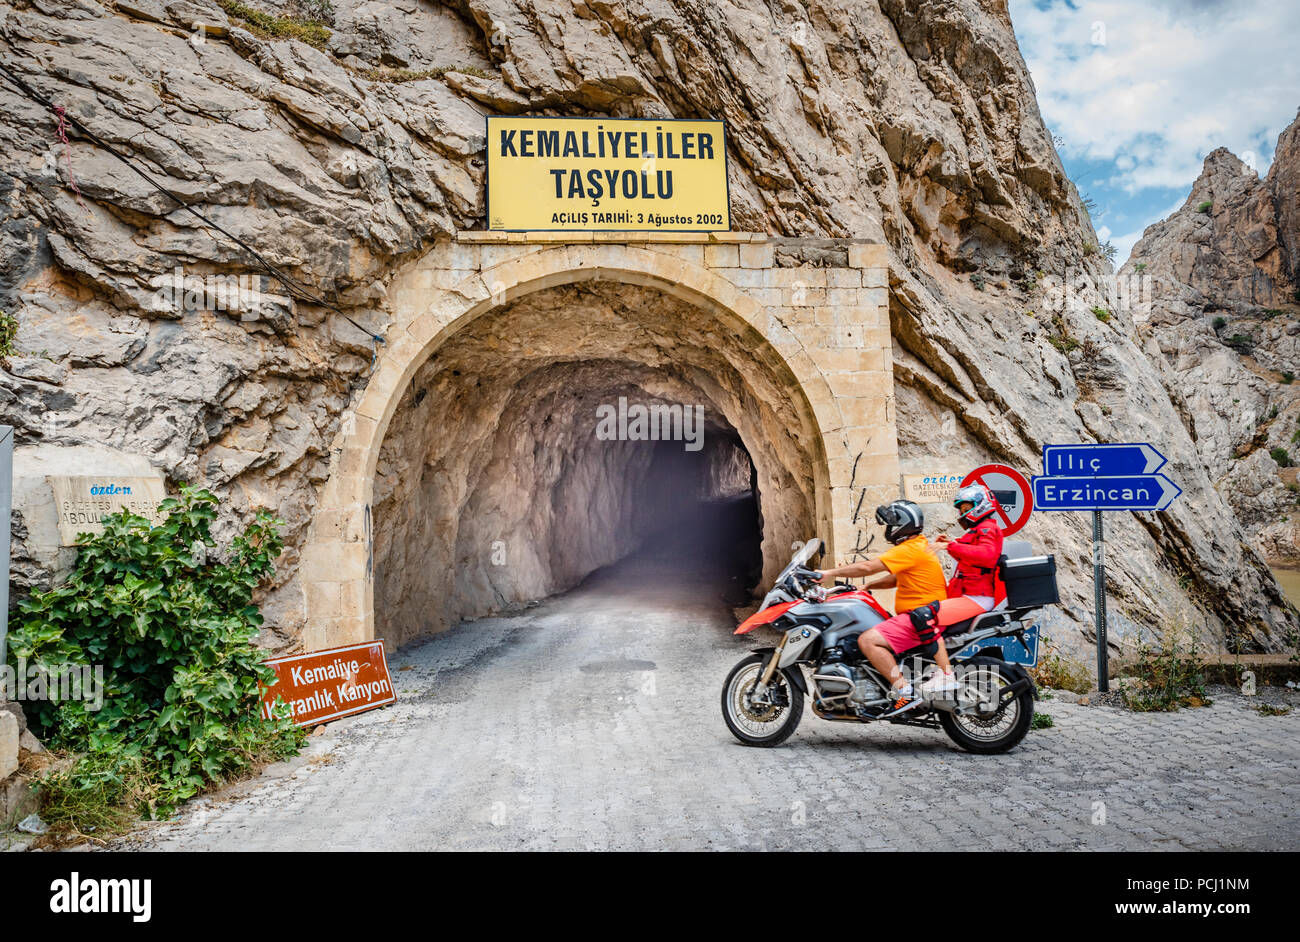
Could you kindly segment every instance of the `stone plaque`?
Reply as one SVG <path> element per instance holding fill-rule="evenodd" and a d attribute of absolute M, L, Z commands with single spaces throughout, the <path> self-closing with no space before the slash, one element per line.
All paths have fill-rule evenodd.
<path fill-rule="evenodd" d="M 904 475 L 902 481 L 903 498 L 920 503 L 948 503 L 952 498 L 953 494 L 961 485 L 962 480 L 967 471 L 950 471 L 919 475 Z"/>
<path fill-rule="evenodd" d="M 52 489 L 58 517 L 58 525 L 62 546 L 74 546 L 78 534 L 87 532 L 97 534 L 103 531 L 101 518 L 124 507 L 134 513 L 147 518 L 154 524 L 159 523 L 158 505 L 166 496 L 163 480 L 159 477 L 133 477 L 109 475 L 105 476 L 51 476 L 47 478 Z"/>

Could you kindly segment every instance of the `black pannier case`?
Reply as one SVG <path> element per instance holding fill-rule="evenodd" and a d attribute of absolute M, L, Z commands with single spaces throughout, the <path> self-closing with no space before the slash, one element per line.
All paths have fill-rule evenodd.
<path fill-rule="evenodd" d="M 1051 555 L 1011 559 L 1003 558 L 1000 562 L 1002 569 L 1002 578 L 1006 589 L 1008 608 L 1034 608 L 1059 603 L 1059 591 L 1057 586 L 1055 557 Z"/>

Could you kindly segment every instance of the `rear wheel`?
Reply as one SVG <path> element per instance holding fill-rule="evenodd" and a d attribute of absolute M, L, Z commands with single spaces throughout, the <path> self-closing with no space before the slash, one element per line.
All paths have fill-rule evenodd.
<path fill-rule="evenodd" d="M 731 670 L 724 683 L 722 694 L 722 712 L 729 730 L 742 743 L 749 746 L 772 747 L 784 742 L 796 729 L 803 714 L 803 693 L 781 670 L 774 671 L 764 702 L 755 702 L 755 689 L 771 654 L 755 653 L 743 659 Z"/>
<path fill-rule="evenodd" d="M 962 749 L 977 754 L 995 754 L 1007 751 L 1017 745 L 1027 734 L 1033 719 L 1033 695 L 1031 690 L 1026 690 L 1013 697 L 1003 700 L 1002 691 L 1014 682 L 996 659 L 981 659 L 955 665 L 959 685 L 958 696 L 959 702 L 976 706 L 978 711 L 971 713 L 939 712 L 939 720 L 945 731 Z M 981 713 L 978 709 L 979 705 L 988 708 Z"/>

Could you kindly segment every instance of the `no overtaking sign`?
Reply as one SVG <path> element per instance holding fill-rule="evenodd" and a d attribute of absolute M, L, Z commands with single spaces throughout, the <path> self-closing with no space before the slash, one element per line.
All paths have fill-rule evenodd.
<path fill-rule="evenodd" d="M 962 480 L 961 485 L 984 484 L 992 493 L 995 499 L 995 510 L 999 525 L 1005 535 L 1016 533 L 1026 525 L 1034 506 L 1032 487 L 1023 474 L 1005 465 L 990 464 L 976 468 Z"/>

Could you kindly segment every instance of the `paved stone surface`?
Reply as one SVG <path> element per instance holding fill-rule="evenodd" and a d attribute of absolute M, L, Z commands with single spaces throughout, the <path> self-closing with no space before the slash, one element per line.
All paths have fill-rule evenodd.
<path fill-rule="evenodd" d="M 1210 708 L 1146 716 L 1052 700 L 1038 706 L 1056 720 L 1053 729 L 1033 731 L 1012 754 L 984 758 L 963 753 L 938 730 L 824 723 L 807 713 L 796 735 L 779 749 L 746 749 L 730 737 L 719 712 L 720 681 L 750 645 L 731 637 L 732 619 L 707 575 L 684 580 L 661 560 L 639 558 L 594 576 L 586 585 L 514 617 L 480 620 L 398 653 L 390 660 L 400 699 L 396 706 L 332 724 L 303 758 L 279 766 L 229 795 L 195 801 L 176 821 L 145 826 L 118 845 L 125 848 L 282 850 L 313 849 L 1296 849 L 1300 841 L 1300 710 L 1281 717 L 1261 717 L 1239 696 L 1222 697 Z"/>

